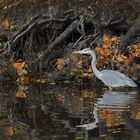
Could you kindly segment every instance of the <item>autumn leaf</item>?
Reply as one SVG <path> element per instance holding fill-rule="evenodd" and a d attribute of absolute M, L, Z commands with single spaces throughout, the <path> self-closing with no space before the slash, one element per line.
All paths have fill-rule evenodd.
<path fill-rule="evenodd" d="M 58 70 L 62 70 L 63 69 L 65 65 L 65 61 L 62 59 L 58 59 L 56 65 L 57 63 L 57 68 Z"/>
<path fill-rule="evenodd" d="M 77 61 L 75 62 L 75 66 L 78 68 L 81 68 L 82 66 L 82 60 Z"/>
<path fill-rule="evenodd" d="M 106 48 L 111 48 L 111 40 L 108 34 L 104 34 L 103 37 L 103 48 L 108 49 Z"/>
<path fill-rule="evenodd" d="M 3 20 L 2 25 L 2 27 L 6 29 L 10 27 L 10 23 L 9 23 L 8 19 L 4 19 L 6 20 Z"/>

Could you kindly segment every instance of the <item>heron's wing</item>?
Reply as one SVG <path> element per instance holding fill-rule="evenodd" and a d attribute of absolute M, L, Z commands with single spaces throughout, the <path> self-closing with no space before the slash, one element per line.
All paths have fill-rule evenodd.
<path fill-rule="evenodd" d="M 137 86 L 133 80 L 132 80 L 128 77 L 121 73 L 117 71 L 109 70 L 104 70 L 102 71 L 101 72 L 101 78 L 100 79 L 107 85 L 112 87 L 125 86 L 136 87 Z"/>
<path fill-rule="evenodd" d="M 118 74 L 119 73 L 114 72 L 116 71 L 108 70 L 105 70 L 101 71 L 101 77 L 100 78 L 103 82 L 105 84 L 108 86 L 113 87 L 125 86 L 125 85 L 122 81 Z"/>
<path fill-rule="evenodd" d="M 137 87 L 136 83 L 131 79 L 125 75 L 117 71 L 116 71 L 122 80 L 126 82 L 124 83 L 128 86 L 133 87 Z"/>

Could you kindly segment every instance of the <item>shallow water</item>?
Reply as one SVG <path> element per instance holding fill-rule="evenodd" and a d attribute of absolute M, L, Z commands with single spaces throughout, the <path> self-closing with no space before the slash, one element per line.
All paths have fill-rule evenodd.
<path fill-rule="evenodd" d="M 17 140 L 75 140 L 89 140 L 93 139 L 100 140 L 139 140 L 140 138 L 140 89 L 124 89 L 110 92 L 105 89 L 97 89 L 94 87 L 87 87 L 81 88 L 70 85 L 54 85 L 44 86 L 40 85 L 20 86 L 9 86 L 0 87 L 0 140 L 10 140 L 8 139 Z"/>

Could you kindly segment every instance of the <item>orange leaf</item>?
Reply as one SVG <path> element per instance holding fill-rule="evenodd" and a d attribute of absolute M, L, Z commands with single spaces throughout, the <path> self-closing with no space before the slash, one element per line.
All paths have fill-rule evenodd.
<path fill-rule="evenodd" d="M 3 20 L 2 25 L 4 28 L 9 28 L 10 27 L 10 23 L 9 23 L 8 19 L 4 19 L 6 20 Z"/>
<path fill-rule="evenodd" d="M 118 55 L 116 58 L 117 61 L 122 62 L 123 60 L 124 59 L 120 56 L 122 55 Z"/>
<path fill-rule="evenodd" d="M 103 43 L 103 48 L 111 48 L 111 39 L 108 34 L 104 34 L 103 36 L 103 40 L 104 44 Z"/>
<path fill-rule="evenodd" d="M 80 61 L 75 62 L 75 66 L 79 68 L 83 67 L 82 66 L 82 60 L 78 60 Z"/>

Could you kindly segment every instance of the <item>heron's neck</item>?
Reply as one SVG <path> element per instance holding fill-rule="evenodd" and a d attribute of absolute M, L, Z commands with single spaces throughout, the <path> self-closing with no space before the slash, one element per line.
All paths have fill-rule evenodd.
<path fill-rule="evenodd" d="M 94 52 L 91 54 L 92 58 L 92 65 L 91 63 L 93 71 L 96 76 L 99 77 L 100 73 L 100 72 L 96 67 L 96 56 Z"/>

